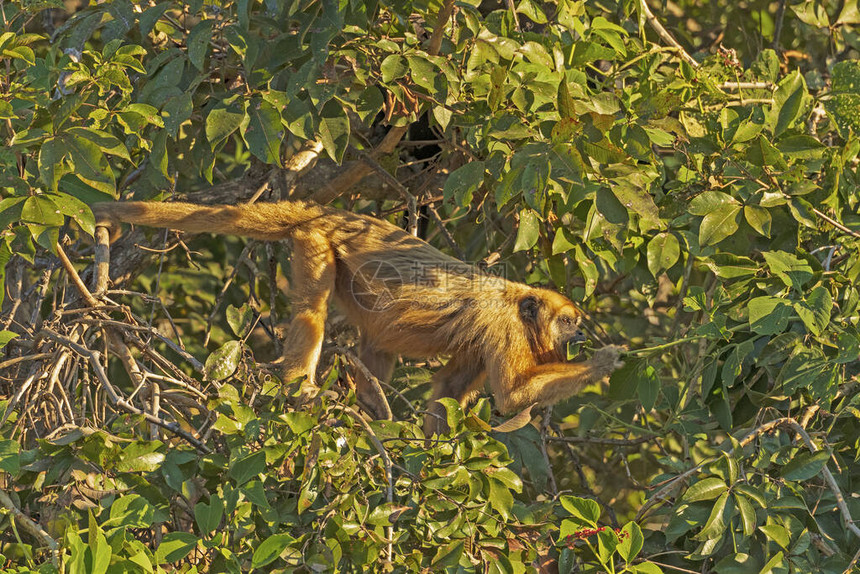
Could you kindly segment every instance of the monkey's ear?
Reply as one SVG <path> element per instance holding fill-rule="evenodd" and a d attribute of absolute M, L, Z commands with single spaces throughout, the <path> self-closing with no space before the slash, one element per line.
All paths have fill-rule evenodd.
<path fill-rule="evenodd" d="M 536 323 L 538 316 L 541 304 L 538 298 L 533 295 L 529 295 L 520 300 L 519 305 L 519 311 L 521 319 L 525 322 L 532 323 Z"/>

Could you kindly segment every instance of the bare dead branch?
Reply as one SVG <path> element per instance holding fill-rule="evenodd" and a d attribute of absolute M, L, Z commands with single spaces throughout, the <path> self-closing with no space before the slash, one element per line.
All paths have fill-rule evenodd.
<path fill-rule="evenodd" d="M 106 227 L 100 226 L 95 227 L 95 238 L 96 242 L 93 281 L 93 295 L 97 298 L 102 296 L 107 290 L 109 283 L 110 259 L 109 231 Z"/>
<path fill-rule="evenodd" d="M 169 423 L 142 410 L 129 402 L 117 392 L 111 383 L 100 362 L 102 354 L 98 351 L 91 350 L 49 329 L 42 329 L 40 335 L 72 350 L 83 358 L 87 359 L 103 390 L 112 404 L 132 414 L 140 416 L 149 422 L 157 425 L 184 439 L 202 452 L 207 453 L 212 452 L 210 448 L 174 423 Z"/>

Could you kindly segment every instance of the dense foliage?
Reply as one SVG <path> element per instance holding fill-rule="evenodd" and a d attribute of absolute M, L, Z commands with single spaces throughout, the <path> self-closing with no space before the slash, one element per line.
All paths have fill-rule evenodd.
<path fill-rule="evenodd" d="M 860 146 L 860 11 L 855 1 L 668 2 L 585 0 L 494 2 L 331 0 L 60 3 L 56 1 L 0 2 L 0 282 L 4 283 L 0 333 L 0 567 L 5 572 L 489 571 L 494 572 L 851 572 L 860 556 L 860 464 L 860 203 L 858 165 Z M 434 362 L 401 364 L 388 397 L 398 421 L 366 422 L 347 383 L 354 333 L 333 320 L 322 400 L 298 410 L 257 363 L 273 359 L 278 345 L 273 326 L 289 313 L 287 247 L 137 230 L 115 244 L 111 269 L 115 290 L 104 289 L 90 203 L 114 198 L 162 200 L 176 195 L 223 203 L 302 195 L 413 224 L 415 214 L 430 217 L 426 238 L 439 248 L 524 282 L 547 284 L 572 296 L 589 314 L 593 344 L 626 344 L 631 351 L 608 385 L 597 385 L 550 411 L 501 420 L 485 398 L 467 412 L 448 403 L 449 435 L 428 441 L 419 428 Z"/>

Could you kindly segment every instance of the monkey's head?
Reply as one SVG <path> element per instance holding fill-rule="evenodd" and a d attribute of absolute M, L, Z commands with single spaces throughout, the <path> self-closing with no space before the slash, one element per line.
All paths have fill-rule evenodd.
<path fill-rule="evenodd" d="M 539 363 L 564 361 L 566 357 L 566 351 L 568 343 L 585 341 L 585 336 L 579 327 L 583 314 L 569 299 L 558 293 L 545 289 L 531 289 L 518 300 L 519 315 L 524 327 L 530 345 Z"/>

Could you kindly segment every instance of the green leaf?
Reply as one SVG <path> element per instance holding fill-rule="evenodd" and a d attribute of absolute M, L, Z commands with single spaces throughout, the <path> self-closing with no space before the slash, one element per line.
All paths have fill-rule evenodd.
<path fill-rule="evenodd" d="M 382 76 L 382 81 L 385 83 L 390 83 L 406 75 L 409 71 L 409 65 L 406 58 L 398 54 L 391 54 L 384 59 L 380 65 L 380 69 Z"/>
<path fill-rule="evenodd" d="M 763 532 L 769 540 L 771 540 L 783 548 L 787 549 L 790 543 L 790 533 L 784 526 L 774 523 L 770 523 L 759 527 L 759 530 Z M 761 572 L 767 572 L 771 571 L 766 566 Z M 782 555 L 781 551 L 774 558 L 783 556 Z"/>
<path fill-rule="evenodd" d="M 774 94 L 774 103 L 772 109 L 772 117 L 773 133 L 774 137 L 778 137 L 795 122 L 800 113 L 803 100 L 806 94 L 805 83 L 803 77 L 797 69 L 780 82 Z"/>
<path fill-rule="evenodd" d="M 105 526 L 118 527 L 141 528 L 152 526 L 152 522 L 156 514 L 156 509 L 144 498 L 137 494 L 127 494 L 117 498 L 110 507 L 110 519 L 104 523 Z"/>
<path fill-rule="evenodd" d="M 310 140 L 314 138 L 314 116 L 308 103 L 298 98 L 293 98 L 289 102 L 281 111 L 282 117 L 282 122 L 287 128 L 292 133 L 299 138 L 306 140 Z"/>
<path fill-rule="evenodd" d="M 88 574 L 104 574 L 106 573 L 111 560 L 112 551 L 102 530 L 98 525 L 91 511 L 89 511 L 89 522 L 88 535 L 89 557 L 91 561 L 88 565 Z"/>
<path fill-rule="evenodd" d="M 777 149 L 788 158 L 798 160 L 807 160 L 820 158 L 825 154 L 826 146 L 817 139 L 811 136 L 798 134 L 782 138 L 777 143 Z M 810 191 L 816 187 L 813 182 L 807 181 L 798 182 L 798 183 L 809 187 Z"/>
<path fill-rule="evenodd" d="M 636 397 L 642 375 L 648 364 L 643 360 L 634 359 L 627 361 L 621 368 L 614 371 L 610 377 L 609 397 L 618 400 L 627 400 Z"/>
<path fill-rule="evenodd" d="M 19 471 L 20 467 L 20 446 L 17 441 L 0 439 L 0 470 L 4 471 L 15 477 Z M 0 337 L 10 332 L 6 331 L 0 331 Z"/>
<path fill-rule="evenodd" d="M 748 317 L 751 330 L 760 335 L 775 335 L 781 333 L 787 329 L 789 319 L 792 315 L 791 308 L 784 299 L 768 296 L 761 296 L 750 300 L 748 304 Z"/>
<path fill-rule="evenodd" d="M 195 505 L 194 510 L 195 519 L 199 528 L 202 533 L 209 533 L 219 527 L 222 518 L 224 514 L 224 508 L 222 500 L 216 495 L 210 496 L 210 503 L 199 502 Z"/>
<path fill-rule="evenodd" d="M 243 351 L 243 344 L 239 341 L 229 341 L 208 356 L 204 366 L 204 372 L 210 380 L 218 381 L 226 379 L 235 372 L 241 359 Z"/>
<path fill-rule="evenodd" d="M 660 220 L 658 209 L 650 193 L 645 189 L 638 188 L 631 184 L 622 183 L 616 180 L 616 185 L 612 186 L 611 190 L 618 200 L 628 211 L 634 212 L 640 217 L 640 230 L 644 232 L 651 229 L 665 228 L 665 224 Z"/>
<path fill-rule="evenodd" d="M 261 98 L 256 98 L 251 101 L 246 110 L 246 114 L 242 124 L 242 134 L 252 154 L 265 163 L 280 166 L 280 148 L 284 135 L 280 114 L 273 105 Z"/>
<path fill-rule="evenodd" d="M 748 537 L 752 535 L 755 531 L 756 525 L 756 513 L 748 499 L 744 496 L 736 492 L 734 495 L 735 501 L 738 508 L 741 519 L 744 535 Z"/>
<path fill-rule="evenodd" d="M 761 107 L 756 106 L 752 108 L 749 116 L 740 122 L 732 140 L 733 143 L 743 143 L 751 140 L 761 132 L 765 124 L 765 114 Z"/>
<path fill-rule="evenodd" d="M 113 172 L 104 155 L 97 145 L 87 138 L 72 134 L 62 135 L 63 142 L 67 147 L 75 174 L 89 185 L 105 193 L 114 194 L 116 187 Z"/>
<path fill-rule="evenodd" d="M 239 309 L 232 305 L 228 305 L 225 315 L 229 326 L 235 335 L 241 338 L 246 336 L 252 327 L 254 320 L 254 312 L 248 304 L 243 304 Z"/>
<path fill-rule="evenodd" d="M 645 412 L 650 412 L 654 407 L 659 396 L 661 385 L 656 370 L 653 366 L 647 365 L 639 374 L 637 388 L 637 395 Z"/>
<path fill-rule="evenodd" d="M 193 111 L 193 100 L 191 94 L 186 92 L 180 95 L 172 97 L 166 102 L 162 109 L 162 114 L 164 121 L 165 129 L 173 140 L 176 140 L 179 135 L 181 125 L 191 119 Z"/>
<path fill-rule="evenodd" d="M 252 478 L 264 472 L 266 468 L 266 461 L 265 452 L 260 450 L 238 459 L 232 462 L 230 468 L 229 472 L 239 486 Z"/>
<path fill-rule="evenodd" d="M 794 304 L 794 309 L 811 333 L 815 335 L 820 335 L 830 323 L 830 319 L 833 303 L 830 292 L 823 286 L 819 285 L 812 289 L 804 301 Z"/>
<path fill-rule="evenodd" d="M 93 128 L 77 127 L 71 127 L 66 132 L 87 140 L 92 143 L 104 153 L 117 156 L 131 162 L 131 159 L 128 150 L 124 144 L 117 138 L 107 132 Z"/>
<path fill-rule="evenodd" d="M 746 205 L 744 208 L 744 216 L 747 222 L 755 231 L 764 236 L 769 238 L 770 234 L 772 219 L 768 209 L 754 205 Z"/>
<path fill-rule="evenodd" d="M 687 489 L 682 498 L 682 502 L 686 503 L 690 503 L 708 500 L 712 500 L 722 495 L 728 488 L 723 479 L 714 477 L 711 477 L 700 480 Z"/>
<path fill-rule="evenodd" d="M 415 85 L 425 89 L 430 95 L 436 95 L 437 91 L 437 86 L 441 87 L 442 84 L 436 84 L 440 78 L 446 78 L 438 67 L 426 58 L 415 56 L 407 56 L 410 76 Z M 444 103 L 444 93 L 440 99 Z"/>
<path fill-rule="evenodd" d="M 734 507 L 733 499 L 729 498 L 729 491 L 724 491 L 715 502 L 710 515 L 702 530 L 694 539 L 705 540 L 718 538 L 722 535 L 728 526 Z"/>
<path fill-rule="evenodd" d="M 362 90 L 358 98 L 355 103 L 355 109 L 358 116 L 366 125 L 373 121 L 376 116 L 381 110 L 384 104 L 383 94 L 377 86 L 371 85 Z"/>
<path fill-rule="evenodd" d="M 193 27 L 187 38 L 187 49 L 189 61 L 198 71 L 203 71 L 206 55 L 208 51 L 209 43 L 212 39 L 213 20 L 202 20 Z"/>
<path fill-rule="evenodd" d="M 489 501 L 492 508 L 496 512 L 505 520 L 511 519 L 511 510 L 514 501 L 512 493 L 506 485 L 490 476 L 489 481 Z"/>
<path fill-rule="evenodd" d="M 836 345 L 838 350 L 838 354 L 833 360 L 837 363 L 844 364 L 860 359 L 860 337 L 848 332 L 842 332 L 837 338 Z"/>
<path fill-rule="evenodd" d="M 257 547 L 252 556 L 251 565 L 252 568 L 260 568 L 274 562 L 289 545 L 295 542 L 295 539 L 287 533 L 279 533 L 271 535 L 267 538 Z"/>
<path fill-rule="evenodd" d="M 611 190 L 602 186 L 595 193 L 594 205 L 598 213 L 606 219 L 610 223 L 627 227 L 629 220 L 629 214 L 625 207 Z"/>
<path fill-rule="evenodd" d="M 807 451 L 801 451 L 781 468 L 780 475 L 783 479 L 793 481 L 803 481 L 808 480 L 818 475 L 825 466 L 831 455 L 826 451 L 818 451 L 814 453 Z"/>
<path fill-rule="evenodd" d="M 198 545 L 198 538 L 191 533 L 174 531 L 165 534 L 155 553 L 155 559 L 158 564 L 172 563 L 181 561 Z"/>
<path fill-rule="evenodd" d="M 440 546 L 436 552 L 431 562 L 432 571 L 439 572 L 446 568 L 456 566 L 459 562 L 464 550 L 464 541 L 461 539 Z"/>
<path fill-rule="evenodd" d="M 545 15 L 540 9 L 539 4 L 531 0 L 521 0 L 516 9 L 516 12 L 526 16 L 537 24 L 544 24 L 548 21 Z"/>
<path fill-rule="evenodd" d="M 647 249 L 647 261 L 648 269 L 655 278 L 662 271 L 670 269 L 677 261 L 680 255 L 680 245 L 677 238 L 671 233 L 663 232 L 656 235 L 649 243 Z"/>
<path fill-rule="evenodd" d="M 741 208 L 736 205 L 726 205 L 707 214 L 702 220 L 699 232 L 699 241 L 700 245 L 705 246 L 718 243 L 731 235 L 738 229 L 737 216 Z"/>
<path fill-rule="evenodd" d="M 29 46 L 19 46 L 2 50 L 3 55 L 14 59 L 18 59 L 22 60 L 31 66 L 35 65 L 35 53 Z"/>
<path fill-rule="evenodd" d="M 574 245 L 574 258 L 577 264 L 578 269 L 584 280 L 584 297 L 590 297 L 596 288 L 599 277 L 599 272 L 592 258 L 586 255 L 581 245 Z"/>
<path fill-rule="evenodd" d="M 350 126 L 348 117 L 340 104 L 335 100 L 331 100 L 325 104 L 320 113 L 319 136 L 324 148 L 329 156 L 339 164 L 342 160 L 344 154 L 349 143 L 350 131 Z"/>
<path fill-rule="evenodd" d="M 94 234 L 95 220 L 93 214 L 88 205 L 77 198 L 71 195 L 61 192 L 54 194 L 50 194 L 50 198 L 62 214 L 71 217 L 76 221 L 83 231 L 91 236 Z"/>
<path fill-rule="evenodd" d="M 620 541 L 616 549 L 621 557 L 628 563 L 632 562 L 642 549 L 644 541 L 644 537 L 640 528 L 635 522 L 629 522 L 623 526 L 619 535 Z"/>
<path fill-rule="evenodd" d="M 212 108 L 207 117 L 205 130 L 208 141 L 213 149 L 235 131 L 237 130 L 244 120 L 245 114 L 244 110 L 234 101 L 229 102 L 223 101 Z"/>
<path fill-rule="evenodd" d="M 807 0 L 806 2 L 802 2 L 789 6 L 800 20 L 806 24 L 819 28 L 828 28 L 830 24 L 827 12 L 823 3 L 811 0 Z"/>
<path fill-rule="evenodd" d="M 701 216 L 705 216 L 711 213 L 725 208 L 728 206 L 734 206 L 738 205 L 736 200 L 726 193 L 714 191 L 706 191 L 693 198 L 688 208 L 688 212 L 694 215 Z"/>
<path fill-rule="evenodd" d="M 563 508 L 584 525 L 592 527 L 596 527 L 600 516 L 600 506 L 596 501 L 569 495 L 561 495 L 559 500 Z"/>
<path fill-rule="evenodd" d="M 786 286 L 793 287 L 799 291 L 813 277 L 812 268 L 808 262 L 784 251 L 769 251 L 762 254 L 766 261 L 771 271 L 781 279 Z"/>
<path fill-rule="evenodd" d="M 573 239 L 569 235 L 571 234 L 563 227 L 559 227 L 556 232 L 552 245 L 552 255 L 556 255 L 566 253 L 574 248 L 575 244 Z"/>
<path fill-rule="evenodd" d="M 165 456 L 162 452 L 158 452 L 163 445 L 158 441 L 141 441 L 133 442 L 124 448 L 119 460 L 115 464 L 115 469 L 120 472 L 152 472 L 160 468 L 164 460 Z"/>
<path fill-rule="evenodd" d="M 445 202 L 449 202 L 453 201 L 456 205 L 463 207 L 471 204 L 474 192 L 480 188 L 484 181 L 485 165 L 483 161 L 472 161 L 453 171 L 446 180 L 443 191 Z"/>
<path fill-rule="evenodd" d="M 40 178 L 51 191 L 56 190 L 58 182 L 63 172 L 62 160 L 67 156 L 67 149 L 60 138 L 50 138 L 43 143 L 39 151 L 38 162 Z"/>
<path fill-rule="evenodd" d="M 519 222 L 516 241 L 513 250 L 515 252 L 529 249 L 536 245 L 539 235 L 539 220 L 537 214 L 532 210 L 528 209 L 524 209 L 519 212 Z"/>
<path fill-rule="evenodd" d="M 788 166 L 779 150 L 771 144 L 769 140 L 763 136 L 759 136 L 754 143 L 750 144 L 747 149 L 746 158 L 752 164 L 760 167 L 771 166 L 780 169 L 787 169 Z"/>
<path fill-rule="evenodd" d="M 27 198 L 21 211 L 21 219 L 26 222 L 49 226 L 61 226 L 64 222 L 64 218 L 62 213 L 54 202 L 48 197 L 44 195 L 35 195 Z"/>
<path fill-rule="evenodd" d="M 833 95 L 830 99 L 824 101 L 825 108 L 830 116 L 834 119 L 840 136 L 847 139 L 852 131 L 855 135 L 860 133 L 860 60 L 849 60 L 836 63 L 832 68 L 831 79 L 832 83 L 831 90 Z M 846 3 L 847 6 L 852 3 Z"/>

